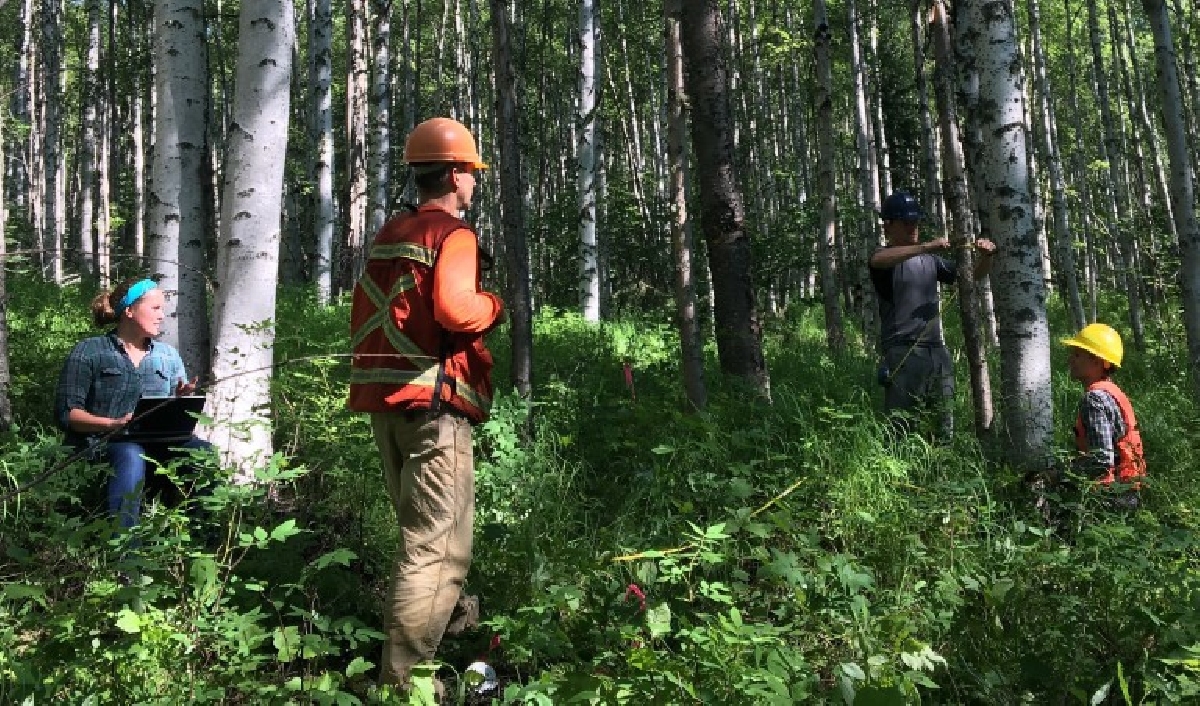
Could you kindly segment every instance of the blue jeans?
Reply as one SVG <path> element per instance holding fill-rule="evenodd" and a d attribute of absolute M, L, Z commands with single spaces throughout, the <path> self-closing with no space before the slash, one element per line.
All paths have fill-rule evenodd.
<path fill-rule="evenodd" d="M 176 491 L 166 478 L 152 472 L 151 477 L 147 478 L 147 457 L 165 466 L 172 460 L 186 455 L 191 450 L 209 451 L 213 448 L 210 443 L 194 436 L 185 442 L 146 444 L 134 442 L 111 442 L 106 445 L 103 456 L 104 460 L 113 467 L 113 475 L 109 482 L 107 496 L 109 513 L 119 519 L 120 526 L 125 530 L 138 524 L 143 487 L 148 487 L 171 492 Z M 190 469 L 191 474 L 195 475 L 195 469 Z"/>

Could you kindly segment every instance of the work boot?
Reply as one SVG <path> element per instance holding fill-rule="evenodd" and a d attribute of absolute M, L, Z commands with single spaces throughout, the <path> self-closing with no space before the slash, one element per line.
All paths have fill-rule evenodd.
<path fill-rule="evenodd" d="M 460 595 L 456 602 L 450 619 L 445 631 L 446 635 L 458 635 L 470 629 L 476 628 L 479 624 L 480 610 L 479 597 L 469 595 Z"/>

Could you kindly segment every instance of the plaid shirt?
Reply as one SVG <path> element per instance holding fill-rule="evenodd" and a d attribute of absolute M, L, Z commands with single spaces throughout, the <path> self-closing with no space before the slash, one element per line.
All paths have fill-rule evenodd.
<path fill-rule="evenodd" d="M 71 409 L 82 409 L 97 416 L 117 418 L 133 412 L 139 398 L 174 395 L 177 384 L 188 379 L 179 353 L 166 343 L 151 341 L 149 350 L 138 366 L 134 366 L 114 330 L 105 335 L 88 338 L 78 343 L 69 354 L 62 370 L 57 388 L 54 408 L 56 423 L 66 431 L 68 444 L 77 444 L 87 440 L 87 435 L 71 430 L 67 418 Z"/>
<path fill-rule="evenodd" d="M 1073 470 L 1088 477 L 1099 477 L 1116 464 L 1116 444 L 1126 433 L 1125 424 L 1116 400 L 1109 393 L 1099 390 L 1087 391 L 1080 401 L 1078 415 L 1082 421 L 1089 449 L 1087 453 L 1075 459 L 1072 464 Z"/>

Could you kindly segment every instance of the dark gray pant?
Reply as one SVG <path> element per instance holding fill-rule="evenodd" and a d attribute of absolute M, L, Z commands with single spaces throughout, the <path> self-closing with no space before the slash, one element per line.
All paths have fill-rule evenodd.
<path fill-rule="evenodd" d="M 924 416 L 936 416 L 938 436 L 948 440 L 953 432 L 953 401 L 955 385 L 952 361 L 946 346 L 926 347 L 890 346 L 885 352 L 885 362 L 890 372 L 889 384 L 885 386 L 885 412 L 897 418 L 904 428 L 911 430 L 915 421 Z"/>

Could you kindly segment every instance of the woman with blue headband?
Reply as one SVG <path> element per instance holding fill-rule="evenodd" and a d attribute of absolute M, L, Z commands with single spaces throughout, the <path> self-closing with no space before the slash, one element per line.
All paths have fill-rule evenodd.
<path fill-rule="evenodd" d="M 90 305 L 96 327 L 114 326 L 107 333 L 80 341 L 71 351 L 62 370 L 56 393 L 55 416 L 70 446 L 91 448 L 91 460 L 102 460 L 114 468 L 107 492 L 107 508 L 124 529 L 137 525 L 143 486 L 175 492 L 167 479 L 153 474 L 147 479 L 147 457 L 163 464 L 191 449 L 211 449 L 211 444 L 194 436 L 184 443 L 152 444 L 123 440 L 117 434 L 130 420 L 139 398 L 192 394 L 197 380 L 188 380 L 181 357 L 175 348 L 157 340 L 164 318 L 164 295 L 153 280 L 133 278 L 121 282 L 113 291 L 99 294 Z"/>

